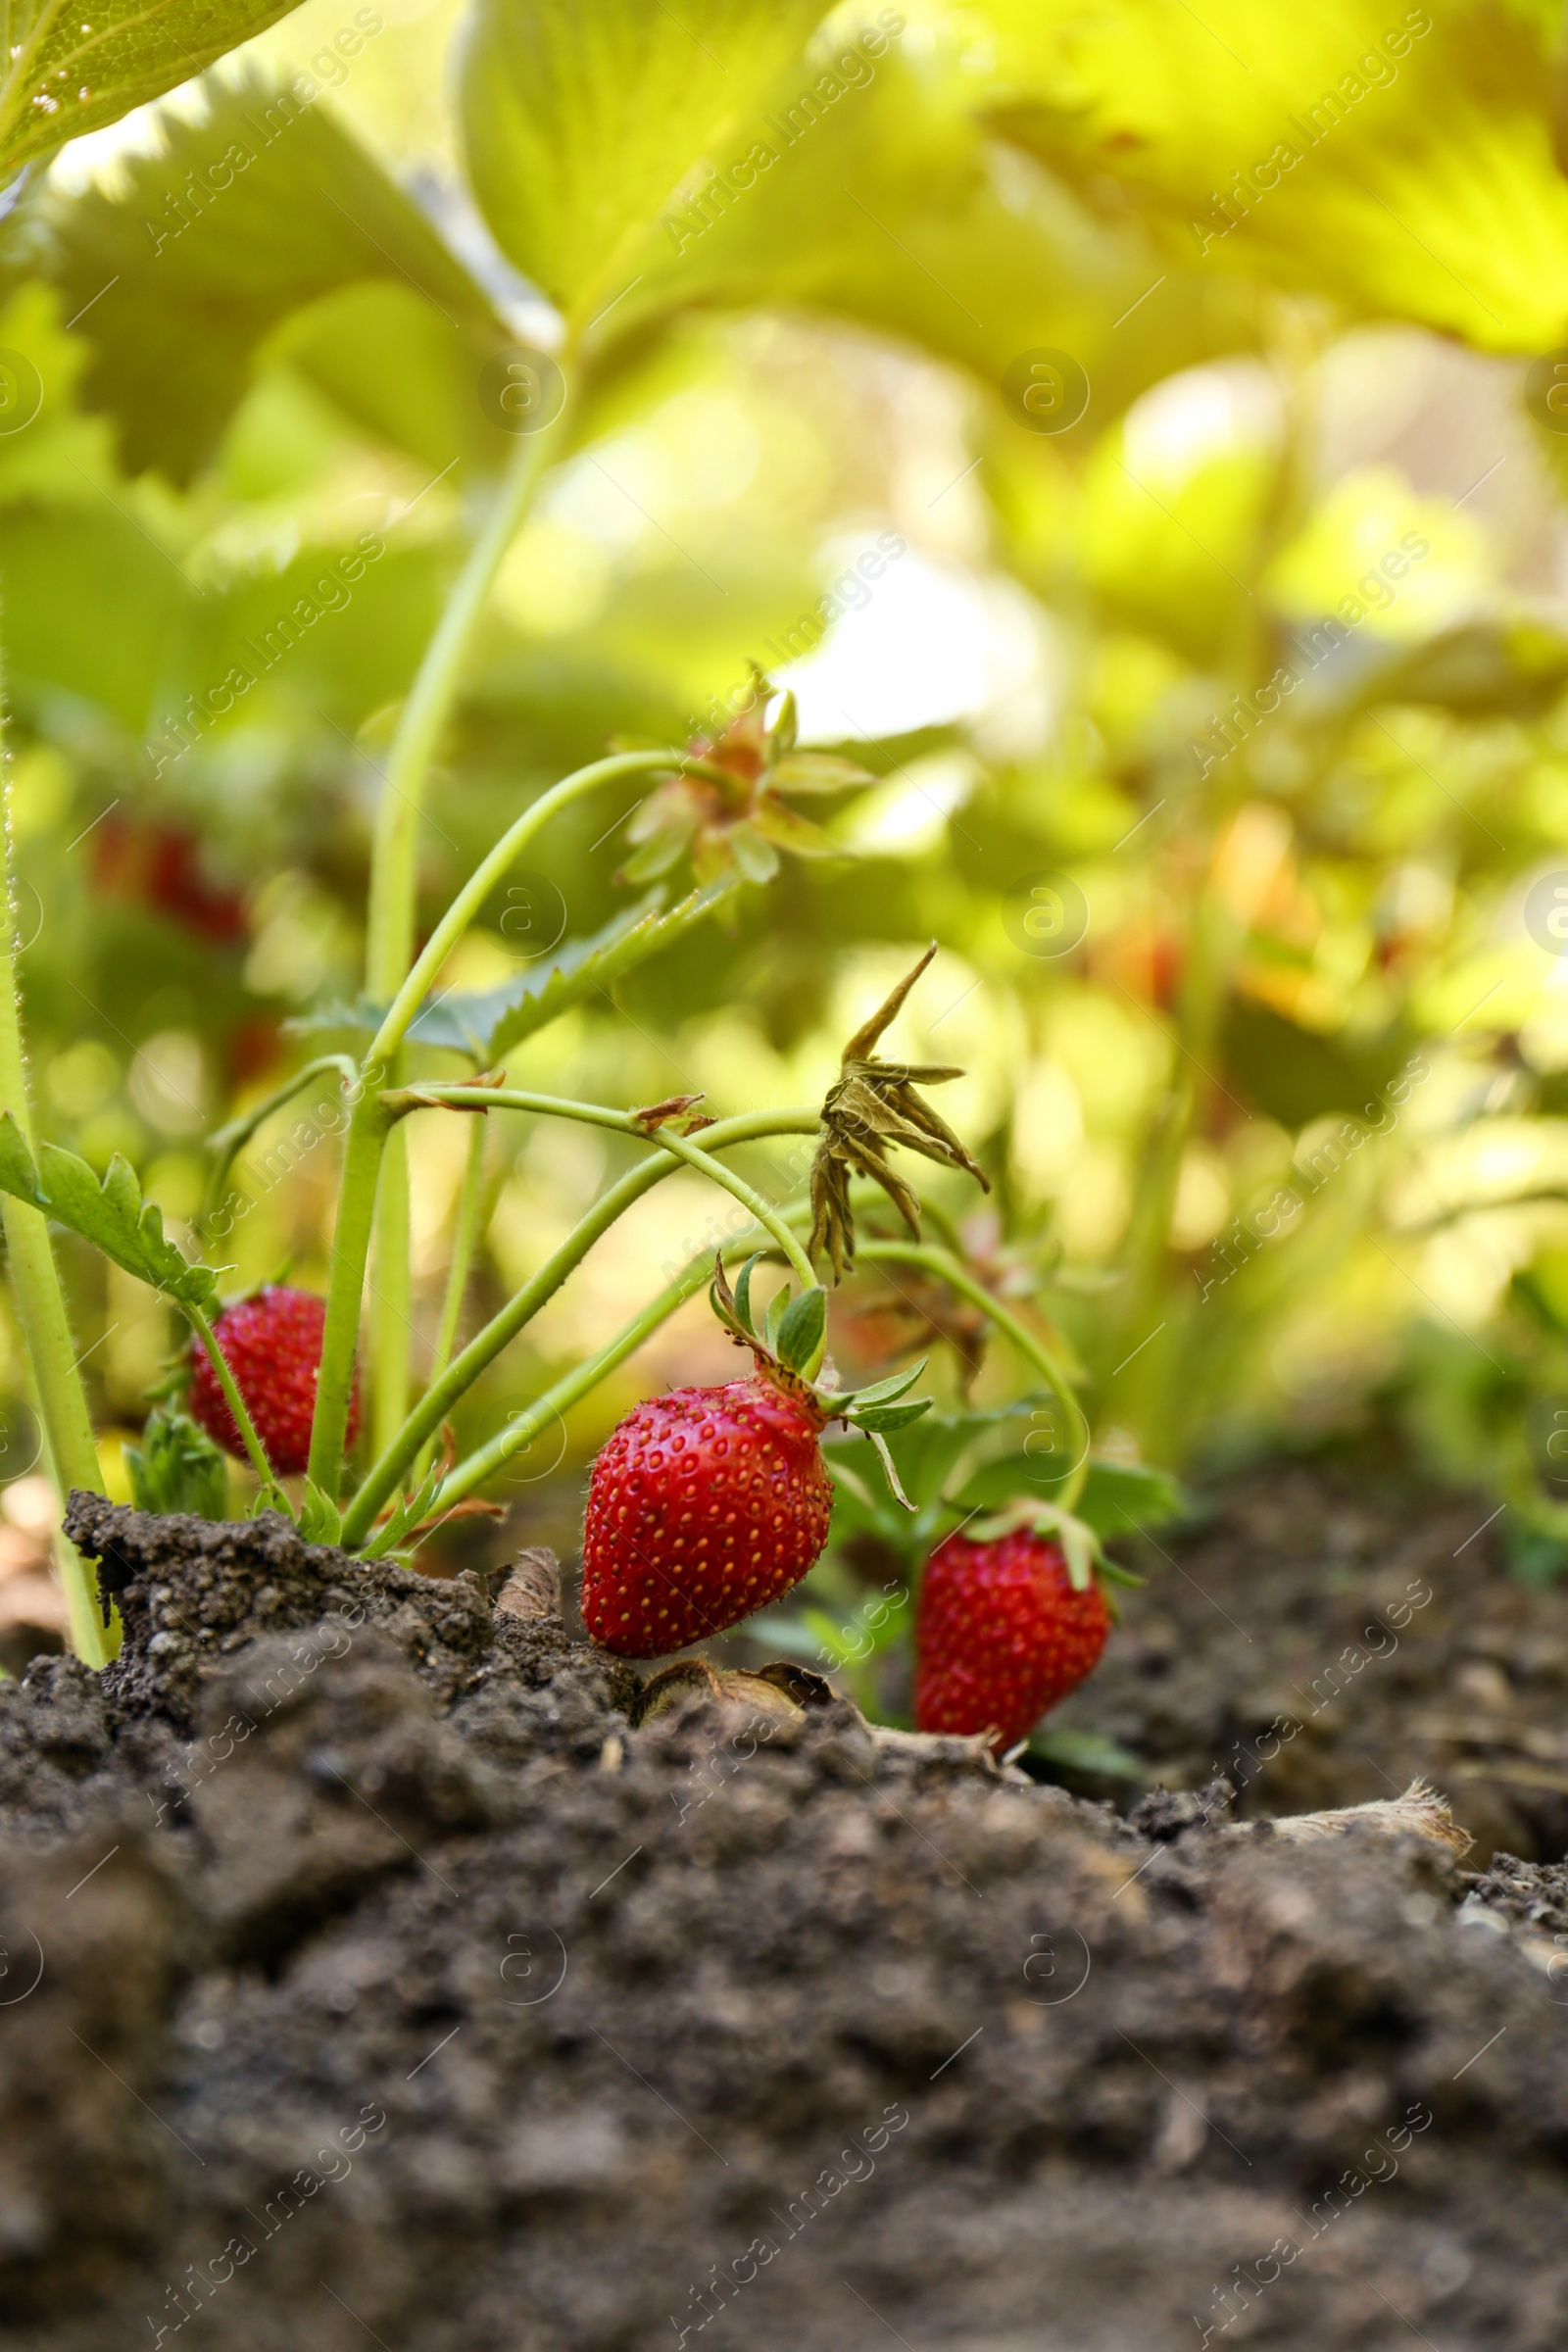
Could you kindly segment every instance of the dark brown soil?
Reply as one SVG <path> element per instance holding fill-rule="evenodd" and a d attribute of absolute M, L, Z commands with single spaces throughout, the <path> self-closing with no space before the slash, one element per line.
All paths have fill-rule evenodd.
<path fill-rule="evenodd" d="M 1191 1789 L 1223 1771 L 1239 1788 L 1239 1812 L 1283 1814 L 1388 1797 L 1421 1775 L 1446 1789 L 1484 1857 L 1496 1849 L 1554 1862 L 1568 1849 L 1568 1585 L 1533 1589 L 1504 1572 L 1496 1504 L 1466 1495 L 1420 1495 L 1403 1479 L 1275 1464 L 1233 1487 L 1209 1523 L 1185 1540 L 1142 1544 L 1146 1590 L 1122 1594 L 1123 1621 L 1096 1677 L 1049 1720 L 1052 1727 L 1092 1731 L 1126 1747 L 1149 1780 Z M 1114 1794 L 1110 1779 L 1074 1786 Z"/>
<path fill-rule="evenodd" d="M 1500 1860 L 1475 1880 L 1438 1842 L 1362 1826 L 1312 1841 L 1226 1821 L 1225 1791 L 1147 1800 L 1134 1819 L 990 1765 L 962 1743 L 875 1735 L 842 1699 L 792 1714 L 695 1695 L 634 1732 L 637 1680 L 560 1629 L 493 1616 L 480 1584 L 361 1569 L 270 1520 L 239 1528 L 147 1519 L 78 1496 L 71 1525 L 89 1551 L 113 1539 L 130 1568 L 124 1657 L 100 1683 L 61 1658 L 0 1691 L 0 2303 L 16 2352 L 190 2342 L 245 2352 L 640 2352 L 700 2342 L 739 2352 L 1154 2352 L 1221 2337 L 1306 2352 L 1555 2348 L 1568 2285 L 1560 2219 L 1568 2170 L 1568 1881 L 1561 1866 Z M 1186 1627 L 1177 1577 L 1138 1597 L 1082 1717 L 1205 1780 L 1214 1741 L 1269 1686 L 1238 1663 L 1211 1707 L 1173 1651 L 1157 1620 Z M 1359 1620 L 1381 1579 L 1430 1574 L 1448 1520 L 1389 1532 L 1370 1503 L 1365 1533 L 1342 1550 Z M 1450 1587 L 1435 1588 L 1406 1643 L 1356 1676 L 1345 1722 L 1430 1639 L 1462 1655 Z M 1215 1564 L 1255 1539 L 1259 1489 L 1182 1558 L 1266 1651 Z M 1312 1544 L 1295 1490 L 1252 1585 L 1298 1579 L 1309 1649 Z M 1440 1700 L 1407 1689 L 1368 1738 L 1373 1764 L 1400 1783 L 1412 1759 L 1399 1712 Z M 1516 1643 L 1561 1611 L 1488 1589 Z M 1317 1486 L 1320 1531 L 1348 1504 Z"/>

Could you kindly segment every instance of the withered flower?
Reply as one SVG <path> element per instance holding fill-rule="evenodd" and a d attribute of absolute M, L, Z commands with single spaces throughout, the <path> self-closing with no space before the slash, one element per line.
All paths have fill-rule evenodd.
<path fill-rule="evenodd" d="M 656 1103 L 638 1108 L 630 1114 L 638 1127 L 646 1134 L 652 1134 L 667 1125 L 681 1134 L 690 1135 L 715 1123 L 711 1117 L 695 1107 L 707 1098 L 702 1092 L 668 1097 Z"/>
<path fill-rule="evenodd" d="M 837 1282 L 854 1263 L 855 1232 L 849 1188 L 855 1175 L 871 1178 L 887 1192 L 916 1239 L 920 1238 L 919 1203 L 911 1188 L 887 1161 L 887 1146 L 898 1144 L 941 1164 L 965 1170 L 988 1192 L 989 1180 L 960 1140 L 915 1092 L 916 1087 L 949 1081 L 964 1074 L 958 1067 L 885 1062 L 873 1049 L 937 953 L 935 942 L 844 1049 L 840 1078 L 827 1094 L 821 1112 L 823 1135 L 812 1164 L 810 1191 L 813 1218 L 808 1252 L 827 1251 Z"/>
<path fill-rule="evenodd" d="M 694 878 L 703 886 L 738 871 L 747 881 L 767 882 L 778 872 L 780 849 L 802 856 L 824 857 L 844 855 L 826 831 L 790 807 L 782 795 L 832 794 L 875 781 L 868 772 L 837 755 L 797 750 L 795 697 L 785 692 L 770 726 L 766 714 L 776 691 L 760 671 L 755 671 L 750 703 L 713 738 L 694 738 L 687 768 L 662 780 L 632 818 L 627 835 L 638 847 L 620 874 L 628 883 L 655 880 L 689 853 Z"/>

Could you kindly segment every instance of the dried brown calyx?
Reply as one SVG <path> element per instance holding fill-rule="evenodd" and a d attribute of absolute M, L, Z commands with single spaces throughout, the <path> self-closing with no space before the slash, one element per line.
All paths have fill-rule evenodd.
<path fill-rule="evenodd" d="M 850 1187 L 856 1175 L 872 1179 L 886 1191 L 915 1238 L 920 1238 L 919 1203 L 911 1188 L 888 1161 L 888 1146 L 897 1144 L 943 1165 L 963 1170 L 989 1192 L 989 1180 L 962 1142 L 915 1090 L 964 1075 L 959 1067 L 884 1061 L 873 1050 L 937 952 L 935 942 L 844 1049 L 840 1077 L 826 1097 L 821 1113 L 823 1135 L 813 1162 L 810 1183 L 813 1222 L 808 1249 L 812 1254 L 826 1250 L 837 1281 L 854 1265 L 855 1235 Z"/>

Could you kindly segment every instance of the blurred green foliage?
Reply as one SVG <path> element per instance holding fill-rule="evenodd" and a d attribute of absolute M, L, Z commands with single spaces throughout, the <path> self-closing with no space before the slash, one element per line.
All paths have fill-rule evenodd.
<path fill-rule="evenodd" d="M 991 1203 L 937 1173 L 923 1186 L 989 1282 L 1081 1363 L 1102 1453 L 1200 1473 L 1256 1450 L 1392 1423 L 1443 1472 L 1492 1483 L 1521 1565 L 1549 1574 L 1568 1552 L 1568 517 L 1553 368 L 1568 310 L 1559 13 L 1540 0 L 1454 0 L 1440 13 L 1344 0 L 1285 19 L 1262 1 L 1004 0 L 877 11 L 534 0 L 385 13 L 314 0 L 172 108 L 67 148 L 19 191 L 0 229 L 0 546 L 29 1036 L 41 1131 L 102 1168 L 121 1150 L 176 1231 L 204 1194 L 203 1133 L 274 1088 L 360 994 L 368 828 L 396 712 L 513 440 L 480 379 L 495 355 L 581 327 L 586 369 L 557 459 L 505 564 L 448 740 L 420 852 L 427 920 L 518 808 L 612 735 L 682 739 L 728 706 L 757 661 L 798 686 L 806 741 L 850 752 L 878 781 L 818 804 L 837 855 L 785 871 L 505 1047 L 514 1080 L 632 1105 L 702 1090 L 714 1112 L 819 1100 L 846 1037 L 929 937 L 945 952 L 900 1022 L 901 1051 L 967 1069 L 943 1105 L 993 1176 Z M 526 1001 L 555 950 L 627 918 L 630 791 L 563 818 L 444 976 L 459 998 Z M 621 1225 L 468 1401 L 464 1438 L 482 1439 L 716 1231 L 711 1200 L 678 1176 Z M 628 1156 L 614 1138 L 493 1117 L 472 1313 L 494 1310 Z M 832 1347 L 853 1375 L 937 1344 L 933 1376 L 950 1411 L 1020 1397 L 1027 1377 L 934 1280 L 865 1271 L 835 1301 Z M 322 1279 L 336 1142 L 307 1093 L 244 1151 L 232 1280 Z M 83 1254 L 67 1258 L 104 1425 L 136 1428 L 174 1334 L 156 1299 Z M 564 1521 L 582 1458 L 634 1390 L 731 1361 L 697 1306 L 495 1493 Z M 432 1336 L 466 1139 L 461 1118 L 411 1126 L 420 1332 Z M 802 1171 L 781 1146 L 743 1163 L 783 1197 Z M 456 1072 L 432 1019 L 416 1066 Z"/>

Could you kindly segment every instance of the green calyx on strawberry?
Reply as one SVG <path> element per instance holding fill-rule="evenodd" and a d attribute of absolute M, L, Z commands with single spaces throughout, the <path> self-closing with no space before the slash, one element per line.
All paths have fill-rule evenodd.
<path fill-rule="evenodd" d="M 1116 1613 L 1103 1582 L 1138 1584 L 1143 1581 L 1107 1559 L 1096 1530 L 1058 1504 L 1022 1497 L 996 1513 L 960 1522 L 934 1549 L 923 1570 L 917 1610 L 914 1701 L 916 1727 L 923 1732 L 988 1736 L 998 1754 L 1026 1739 L 1035 1723 L 1094 1672 Z"/>
<path fill-rule="evenodd" d="M 737 1343 L 751 1349 L 761 1375 L 806 1404 L 822 1428 L 835 1419 L 868 1437 L 876 1447 L 895 1497 L 910 1510 L 884 1435 L 906 1427 L 930 1409 L 931 1398 L 908 1398 L 906 1393 L 925 1371 L 926 1359 L 855 1392 L 839 1390 L 830 1366 L 824 1372 L 826 1291 L 819 1287 L 808 1288 L 792 1298 L 786 1285 L 768 1304 L 760 1333 L 757 1328 L 751 1301 L 751 1280 L 761 1253 L 748 1258 L 731 1293 L 720 1256 L 716 1261 L 710 1296 L 715 1312 Z"/>
<path fill-rule="evenodd" d="M 1023 1530 L 1055 1542 L 1061 1550 L 1070 1583 L 1074 1591 L 1088 1591 L 1097 1577 L 1114 1584 L 1140 1588 L 1145 1580 L 1108 1558 L 1099 1532 L 1059 1504 L 1030 1497 L 1019 1498 L 998 1510 L 966 1522 L 962 1531 L 969 1541 L 979 1544 L 998 1541 Z"/>
<path fill-rule="evenodd" d="M 788 1592 L 811 1568 L 827 1541 L 834 1492 L 817 1440 L 830 1419 L 842 1418 L 882 1445 L 881 1430 L 904 1425 L 926 1409 L 926 1400 L 900 1400 L 922 1367 L 848 1396 L 822 1375 L 826 1298 L 815 1286 L 793 1298 L 782 1289 L 758 1331 L 751 1303 L 752 1258 L 732 1293 L 717 1260 L 712 1300 L 722 1322 L 757 1361 L 753 1376 L 717 1387 L 686 1389 L 643 1400 L 612 1431 L 593 1465 L 584 1526 L 582 1614 L 591 1638 L 622 1657 L 662 1656 L 732 1626 Z"/>

